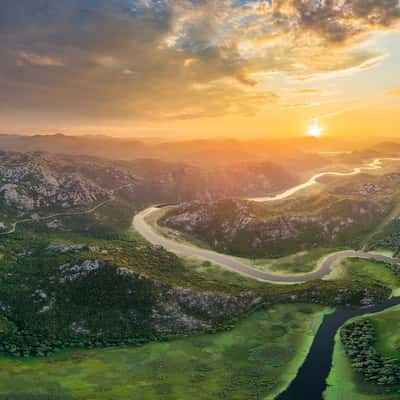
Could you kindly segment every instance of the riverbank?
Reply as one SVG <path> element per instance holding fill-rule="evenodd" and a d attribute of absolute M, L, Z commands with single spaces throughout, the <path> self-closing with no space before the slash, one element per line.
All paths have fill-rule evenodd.
<path fill-rule="evenodd" d="M 288 372 L 285 374 L 284 379 L 286 383 L 280 387 L 272 394 L 263 400 L 275 400 L 278 395 L 285 392 L 288 388 L 292 381 L 298 373 L 301 366 L 304 362 L 308 355 L 313 342 L 318 331 L 322 323 L 325 316 L 335 311 L 333 310 L 335 309 L 329 308 L 323 311 L 316 316 L 312 324 L 310 334 L 304 337 L 303 345 L 301 346 L 301 350 L 295 358 L 288 366 Z"/>
<path fill-rule="evenodd" d="M 333 357 L 338 330 L 345 324 L 354 318 L 379 313 L 400 304 L 400 298 L 392 298 L 383 304 L 371 306 L 359 309 L 338 309 L 333 313 L 326 315 L 316 335 L 308 355 L 295 378 L 291 383 L 286 391 L 277 397 L 277 400 L 293 400 L 297 399 L 318 400 L 323 400 L 323 394 L 327 389 L 332 367 Z M 344 397 L 332 397 L 331 400 L 346 399 L 354 399 L 346 396 Z M 342 369 L 343 358 L 341 358 L 337 365 L 339 364 L 338 370 Z M 338 380 L 337 387 L 341 385 Z"/>
<path fill-rule="evenodd" d="M 355 400 L 384 400 L 397 399 L 400 397 L 396 394 L 384 393 L 379 393 L 379 389 L 375 388 L 374 392 L 369 393 L 362 392 L 363 388 L 365 391 L 373 389 L 372 387 L 361 380 L 354 372 L 351 367 L 350 363 L 340 339 L 338 331 L 335 337 L 335 344 L 333 356 L 332 368 L 327 381 L 328 387 L 324 394 L 324 400 L 350 399 Z M 400 305 L 396 305 L 376 314 L 370 316 L 374 318 L 389 313 L 396 312 L 400 315 Z M 366 318 L 368 318 L 368 314 L 363 316 L 354 318 L 346 322 L 347 323 Z"/>

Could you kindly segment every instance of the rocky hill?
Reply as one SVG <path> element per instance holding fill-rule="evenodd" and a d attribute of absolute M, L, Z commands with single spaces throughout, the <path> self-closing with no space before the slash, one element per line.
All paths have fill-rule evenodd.
<path fill-rule="evenodd" d="M 240 200 L 221 200 L 209 202 L 200 201 L 181 204 L 166 215 L 159 223 L 180 231 L 205 242 L 216 250 L 233 254 L 252 257 L 263 256 L 276 257 L 319 246 L 357 246 L 367 234 L 379 224 L 391 210 L 400 180 L 400 174 L 389 174 L 382 177 L 360 177 L 345 184 L 340 184 L 327 187 L 326 192 L 320 195 L 275 203 L 257 203 Z"/>
<path fill-rule="evenodd" d="M 211 267 L 207 272 L 196 271 L 193 267 L 186 266 L 182 260 L 160 248 L 144 244 L 135 240 L 98 240 L 69 233 L 65 235 L 33 232 L 27 228 L 0 241 L 0 250 L 2 254 L 0 273 L 0 353 L 15 356 L 42 356 L 66 348 L 87 348 L 142 344 L 150 341 L 167 340 L 170 336 L 229 328 L 241 316 L 245 315 L 256 306 L 281 302 L 306 302 L 335 305 L 362 304 L 366 301 L 383 301 L 390 293 L 389 289 L 371 284 L 362 285 L 355 282 L 312 282 L 300 285 L 273 285 L 245 279 L 228 272 L 221 275 L 217 269 Z"/>
<path fill-rule="evenodd" d="M 45 215 L 49 212 L 84 209 L 111 198 L 115 189 L 119 189 L 115 195 L 134 205 L 162 202 L 177 202 L 198 199 L 208 200 L 233 196 L 255 195 L 269 193 L 283 189 L 295 183 L 298 179 L 281 167 L 270 162 L 239 164 L 211 169 L 195 167 L 180 163 L 169 163 L 156 160 L 145 159 L 128 162 L 89 157 L 56 155 L 45 153 L 26 153 L 0 152 L 0 212 L 3 221 L 11 220 L 17 216 Z"/>
<path fill-rule="evenodd" d="M 157 160 L 138 160 L 124 164 L 126 168 L 140 178 L 134 196 L 135 200 L 147 203 L 164 202 L 178 202 L 192 200 L 208 200 L 231 197 L 244 197 L 250 195 L 254 196 L 277 192 L 293 185 L 299 181 L 299 177 L 289 172 L 284 168 L 271 162 L 249 163 L 235 163 L 224 167 L 212 168 L 201 168 L 179 163 L 168 163 Z"/>
<path fill-rule="evenodd" d="M 4 205 L 8 207 L 23 211 L 30 211 L 51 208 L 69 208 L 82 206 L 105 199 L 109 194 L 106 188 L 100 186 L 84 174 L 69 170 L 68 165 L 57 159 L 36 154 L 0 153 L 0 194 Z"/>

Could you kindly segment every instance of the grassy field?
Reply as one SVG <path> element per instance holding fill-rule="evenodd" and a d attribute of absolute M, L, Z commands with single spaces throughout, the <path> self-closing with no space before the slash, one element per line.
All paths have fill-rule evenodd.
<path fill-rule="evenodd" d="M 386 264 L 376 261 L 358 258 L 349 258 L 341 261 L 336 266 L 332 272 L 328 277 L 328 279 L 343 279 L 368 283 L 374 283 L 386 286 L 393 290 L 400 288 L 400 279 Z"/>
<path fill-rule="evenodd" d="M 385 312 L 372 317 L 376 331 L 377 337 L 377 342 L 375 343 L 375 347 L 378 352 L 384 356 L 396 358 L 400 361 L 400 305 Z"/>
<path fill-rule="evenodd" d="M 400 394 L 391 392 L 383 392 L 384 389 L 363 382 L 361 377 L 354 373 L 346 355 L 338 333 L 335 340 L 335 348 L 333 358 L 333 365 L 328 380 L 328 388 L 325 393 L 324 400 L 352 399 L 350 400 L 392 400 L 400 398 Z M 374 346 L 379 353 L 387 357 L 395 357 L 400 359 L 400 306 L 395 306 L 381 313 L 368 317 L 360 317 L 363 318 L 370 318 L 374 323 L 377 335 L 377 341 Z"/>
<path fill-rule="evenodd" d="M 337 248 L 317 248 L 300 252 L 287 256 L 275 259 L 257 259 L 253 260 L 244 258 L 239 258 L 237 259 L 251 266 L 256 269 L 261 271 L 279 274 L 301 274 L 311 272 L 318 269 L 325 257 L 337 251 L 344 250 Z"/>
<path fill-rule="evenodd" d="M 231 331 L 212 335 L 202 335 L 170 342 L 146 345 L 140 348 L 128 348 L 71 352 L 63 353 L 44 359 L 0 359 L 0 398 L 15 399 L 48 399 L 48 395 L 58 399 L 97 399 L 101 400 L 140 399 L 147 400 L 210 399 L 258 399 L 271 398 L 289 383 L 304 359 L 321 320 L 323 308 L 312 305 L 280 305 L 256 312 Z"/>

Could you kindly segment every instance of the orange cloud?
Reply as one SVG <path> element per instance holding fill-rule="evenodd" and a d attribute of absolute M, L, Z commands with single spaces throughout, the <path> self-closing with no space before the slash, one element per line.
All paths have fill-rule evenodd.
<path fill-rule="evenodd" d="M 400 89 L 393 89 L 385 91 L 385 95 L 390 96 L 400 97 Z"/>
<path fill-rule="evenodd" d="M 307 94 L 305 95 L 311 94 L 309 95 L 315 94 L 319 94 L 321 91 L 319 89 L 309 88 L 306 88 L 302 89 L 298 89 L 294 91 L 294 93 L 301 94 Z"/>

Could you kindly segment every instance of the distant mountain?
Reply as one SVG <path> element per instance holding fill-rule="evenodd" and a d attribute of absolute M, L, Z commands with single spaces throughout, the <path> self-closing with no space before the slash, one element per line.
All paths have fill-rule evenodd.
<path fill-rule="evenodd" d="M 264 141 L 212 140 L 198 140 L 164 143 L 104 137 L 75 137 L 58 134 L 47 136 L 34 136 L 0 135 L 0 192 L 0 215 L 4 219 L 27 213 L 63 210 L 88 207 L 110 198 L 114 189 L 124 187 L 118 193 L 128 204 L 141 205 L 162 202 L 209 201 L 226 198 L 237 198 L 269 195 L 283 190 L 302 181 L 305 175 L 337 161 L 348 163 L 359 163 L 397 148 L 395 143 L 383 143 L 371 149 L 329 157 L 316 151 L 331 146 L 338 147 L 341 142 L 330 139 L 318 140 L 314 138 L 285 139 Z"/>
<path fill-rule="evenodd" d="M 381 143 L 380 143 L 372 147 L 372 151 L 373 150 L 377 152 L 383 153 L 387 155 L 388 154 L 398 155 L 400 152 L 400 143 L 398 142 L 386 141 Z"/>
<path fill-rule="evenodd" d="M 296 169 L 303 168 L 303 162 L 322 163 L 324 158 L 322 152 L 352 150 L 354 146 L 350 142 L 328 138 L 318 139 L 308 137 L 256 140 L 214 139 L 173 141 L 148 140 L 133 138 L 116 138 L 104 136 L 69 136 L 61 134 L 49 135 L 24 136 L 14 135 L 0 135 L 0 149 L 8 151 L 27 152 L 33 152 L 37 151 L 68 155 L 85 155 L 106 158 L 116 160 L 130 160 L 147 158 L 158 159 L 170 162 L 179 162 L 204 167 L 215 167 L 244 162 L 263 162 L 267 160 L 284 166 L 291 161 L 296 162 Z"/>
<path fill-rule="evenodd" d="M 33 136 L 13 135 L 0 135 L 0 149 L 4 150 L 22 152 L 33 152 L 37 151 L 57 154 L 74 155 L 87 155 L 113 159 L 132 159 L 143 153 L 147 146 L 142 141 L 135 139 L 124 139 L 112 138 L 105 136 L 69 136 L 61 134 L 53 135 L 37 135 Z"/>

